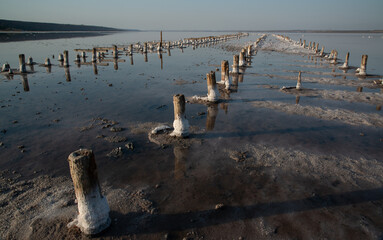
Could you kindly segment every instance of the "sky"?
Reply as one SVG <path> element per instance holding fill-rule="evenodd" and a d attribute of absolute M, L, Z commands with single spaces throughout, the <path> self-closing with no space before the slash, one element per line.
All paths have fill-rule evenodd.
<path fill-rule="evenodd" d="M 42 22 L 93 25 L 127 29 L 154 30 L 298 30 L 383 30 L 383 0 L 253 0 L 138 0 L 134 1 L 128 0 L 28 0 L 1 0 L 0 19 Z"/>

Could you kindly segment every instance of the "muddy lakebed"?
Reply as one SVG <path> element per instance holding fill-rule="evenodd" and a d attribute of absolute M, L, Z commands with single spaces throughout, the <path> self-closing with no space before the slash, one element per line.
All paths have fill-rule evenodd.
<path fill-rule="evenodd" d="M 70 153 L 81 148 L 92 149 L 95 155 L 101 189 L 109 204 L 112 223 L 108 229 L 92 238 L 112 239 L 381 239 L 383 235 L 383 122 L 381 106 L 383 102 L 382 73 L 382 35 L 344 34 L 287 34 L 294 42 L 289 41 L 270 33 L 259 43 L 247 66 L 241 69 L 241 75 L 230 75 L 230 91 L 219 91 L 220 102 L 206 104 L 187 102 L 185 113 L 190 125 L 190 138 L 162 143 L 154 141 L 148 134 L 156 127 L 162 124 L 173 125 L 173 94 L 184 94 L 186 98 L 207 95 L 206 74 L 215 70 L 217 82 L 221 79 L 221 60 L 228 60 L 231 69 L 234 54 L 238 54 L 242 48 L 257 41 L 264 33 L 251 33 L 247 36 L 223 42 L 173 48 L 162 52 L 134 53 L 131 57 L 122 50 L 116 62 L 109 53 L 103 63 L 91 64 L 91 52 L 87 53 L 86 63 L 78 65 L 74 62 L 76 49 L 83 48 L 121 46 L 158 39 L 158 33 L 123 33 L 98 37 L 1 43 L 1 64 L 8 61 L 13 69 L 18 67 L 18 53 L 32 56 L 37 63 L 26 76 L 0 74 L 0 239 L 89 239 L 75 227 L 68 229 L 66 225 L 76 217 L 77 207 L 67 159 Z M 296 44 L 299 38 L 324 44 L 326 55 L 334 48 L 339 52 L 337 65 Z M 217 35 L 221 33 L 165 33 L 163 38 L 172 42 L 181 38 Z M 361 54 L 368 54 L 367 77 L 355 76 L 355 68 L 360 67 Z M 70 68 L 61 67 L 56 57 L 64 50 L 69 50 Z M 299 70 L 302 74 L 302 91 L 280 90 L 296 85 Z M 348 51 L 352 68 L 346 71 L 339 69 Z M 50 69 L 39 65 L 49 56 L 53 64 Z"/>

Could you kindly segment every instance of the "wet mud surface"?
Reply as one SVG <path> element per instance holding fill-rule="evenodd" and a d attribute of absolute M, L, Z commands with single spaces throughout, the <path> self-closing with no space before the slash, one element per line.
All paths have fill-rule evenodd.
<path fill-rule="evenodd" d="M 171 52 L 125 55 L 120 55 L 121 61 L 111 61 L 106 64 L 83 64 L 78 66 L 72 62 L 68 72 L 55 61 L 50 72 L 44 67 L 36 66 L 33 74 L 12 76 L 0 75 L 0 239 L 89 239 L 76 228 L 67 229 L 67 225 L 78 213 L 67 160 L 68 155 L 81 147 L 94 150 L 102 191 L 110 206 L 111 227 L 92 238 L 99 239 L 367 239 L 380 239 L 383 235 L 383 150 L 382 95 L 381 86 L 373 82 L 380 76 L 359 79 L 352 68 L 346 73 L 294 43 L 269 34 L 259 43 L 246 68 L 241 69 L 240 75 L 230 75 L 230 92 L 218 87 L 219 102 L 186 102 L 186 115 L 191 127 L 189 138 L 177 139 L 161 134 L 155 136 L 150 134 L 155 127 L 165 124 L 173 126 L 173 94 L 183 93 L 186 98 L 207 95 L 206 72 L 215 71 L 219 83 L 221 60 L 228 60 L 231 66 L 234 54 L 239 54 L 240 49 L 260 38 L 261 34 L 226 42 L 182 49 L 174 48 Z M 295 86 L 298 71 L 302 71 L 302 91 L 280 90 L 283 86 Z"/>

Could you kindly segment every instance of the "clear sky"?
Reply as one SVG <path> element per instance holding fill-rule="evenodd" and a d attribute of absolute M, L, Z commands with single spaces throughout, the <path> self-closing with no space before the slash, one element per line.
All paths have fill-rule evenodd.
<path fill-rule="evenodd" d="M 17 0 L 1 0 L 0 19 L 76 24 L 94 25 L 128 29 L 155 30 L 278 30 L 301 29 L 324 30 L 370 30 L 383 29 L 383 0 L 253 0 L 138 0 Z"/>

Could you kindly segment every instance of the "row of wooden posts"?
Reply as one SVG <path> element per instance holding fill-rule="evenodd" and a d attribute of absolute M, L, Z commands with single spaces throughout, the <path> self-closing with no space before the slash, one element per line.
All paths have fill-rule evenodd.
<path fill-rule="evenodd" d="M 110 224 L 109 207 L 105 197 L 101 193 L 100 185 L 98 181 L 95 158 L 93 152 L 87 149 L 80 149 L 70 154 L 68 158 L 71 176 L 74 184 L 75 192 L 78 204 L 78 208 L 79 214 L 75 220 L 68 224 L 68 227 L 73 226 L 77 226 L 86 234 L 96 234 L 107 228 Z M 177 94 L 173 96 L 174 113 L 173 132 L 169 135 L 177 137 L 187 137 L 189 134 L 189 124 L 186 118 L 185 111 L 185 96 L 182 94 Z M 250 45 L 242 50 L 239 55 L 233 55 L 232 75 L 239 75 L 239 69 L 245 67 L 247 62 L 246 58 L 249 59 L 253 53 L 253 45 Z M 217 102 L 218 98 L 216 94 L 216 82 L 215 71 L 210 71 L 206 76 L 208 93 L 207 102 Z M 227 60 L 221 61 L 221 80 L 220 84 L 225 84 L 225 89 L 229 90 L 230 86 L 229 79 L 229 64 Z"/>
<path fill-rule="evenodd" d="M 299 44 L 304 48 L 306 48 L 312 51 L 318 56 L 330 60 L 331 64 L 337 65 L 338 63 L 338 51 L 336 50 L 332 50 L 329 55 L 328 53 L 327 56 L 324 52 L 324 46 L 322 46 L 322 48 L 320 52 L 318 51 L 319 43 L 311 42 L 311 40 L 307 46 L 306 45 L 306 40 L 299 39 Z M 367 71 L 367 63 L 368 55 L 362 55 L 361 63 L 360 67 L 356 69 L 355 73 L 360 76 L 366 76 L 367 74 L 366 69 Z M 349 69 L 349 60 L 350 54 L 351 53 L 347 52 L 343 65 L 338 68 L 343 69 Z"/>
<path fill-rule="evenodd" d="M 92 49 L 74 49 L 75 52 L 81 52 L 81 54 L 77 54 L 74 61 L 79 65 L 81 61 L 81 58 L 86 59 L 86 52 L 92 52 L 92 57 L 91 62 L 104 61 L 104 59 L 109 50 L 112 50 L 112 58 L 117 59 L 119 55 L 119 51 L 125 51 L 127 55 L 131 55 L 135 52 L 147 53 L 149 51 L 153 51 L 153 49 L 157 49 L 157 52 L 161 52 L 163 48 L 170 50 L 172 48 L 178 47 L 182 49 L 188 46 L 192 46 L 195 47 L 202 44 L 216 43 L 236 38 L 240 38 L 249 35 L 246 33 L 240 33 L 227 35 L 213 36 L 197 38 L 186 38 L 182 40 L 178 41 L 170 42 L 163 44 L 162 37 L 162 30 L 160 36 L 160 42 L 146 42 L 143 44 L 138 43 L 134 44 L 130 44 L 129 47 L 118 47 L 116 44 L 111 47 L 96 47 Z M 25 54 L 19 54 L 19 71 L 15 72 L 8 63 L 3 64 L 1 71 L 2 73 L 15 74 L 13 73 L 23 74 L 28 73 L 26 69 L 26 65 L 32 66 L 37 63 L 34 62 L 32 57 L 29 57 L 27 62 L 25 62 Z M 66 50 L 58 55 L 58 61 L 65 67 L 69 67 L 69 55 L 67 50 Z M 50 58 L 49 57 L 45 59 L 43 66 L 48 67 L 52 65 Z M 169 50 L 168 53 L 170 55 Z"/>

